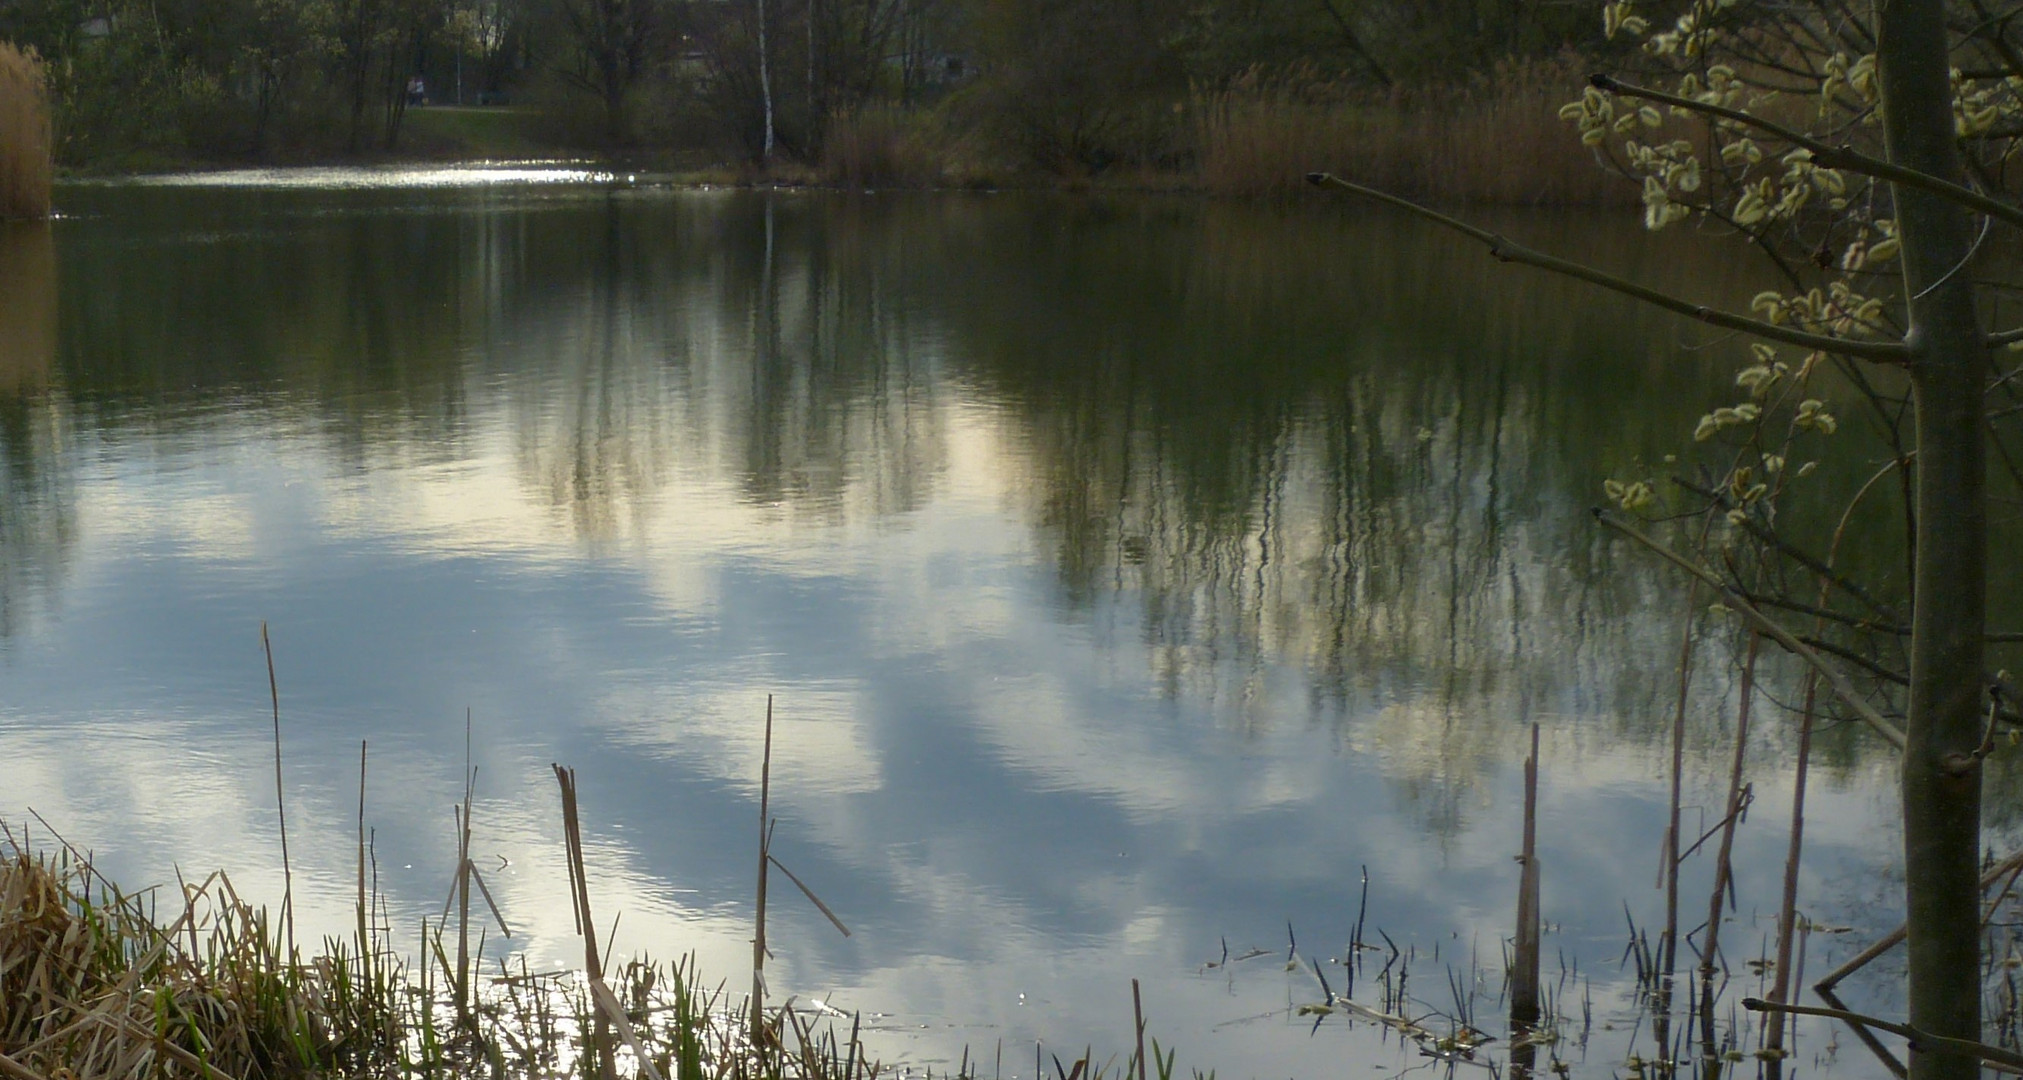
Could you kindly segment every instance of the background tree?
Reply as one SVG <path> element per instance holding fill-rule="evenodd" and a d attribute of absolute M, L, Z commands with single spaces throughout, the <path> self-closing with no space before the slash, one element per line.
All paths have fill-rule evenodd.
<path fill-rule="evenodd" d="M 604 141 L 609 148 L 621 145 L 626 139 L 626 109 L 631 93 L 647 69 L 658 42 L 662 19 L 657 0 L 558 0 L 569 42 L 556 67 L 567 84 L 598 99 L 603 111 Z"/>

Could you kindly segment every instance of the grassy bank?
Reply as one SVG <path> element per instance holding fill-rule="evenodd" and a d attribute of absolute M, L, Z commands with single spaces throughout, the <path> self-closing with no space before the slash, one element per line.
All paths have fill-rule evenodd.
<path fill-rule="evenodd" d="M 536 110 L 498 106 L 432 106 L 411 108 L 404 114 L 402 139 L 409 153 L 427 158 L 471 160 L 507 160 L 557 157 L 558 149 L 541 138 L 547 125 L 545 115 Z"/>
<path fill-rule="evenodd" d="M 0 40 L 0 220 L 47 217 L 50 210 L 51 159 L 51 131 L 42 64 L 36 56 Z"/>
<path fill-rule="evenodd" d="M 143 1077 L 199 1077 L 214 1080 L 324 1075 L 554 1074 L 713 1077 L 725 1080 L 870 1080 L 879 1070 L 864 1060 L 860 1045 L 787 1006 L 768 1013 L 757 1043 L 742 1007 L 704 990 L 690 963 L 662 964 L 641 958 L 594 980 L 580 972 L 480 971 L 441 926 L 424 926 L 421 961 L 406 960 L 370 900 L 351 935 L 291 950 L 286 918 L 246 903 L 223 871 L 174 891 L 125 892 L 68 846 L 38 850 L 24 832 L 8 829 L 0 839 L 0 1076 L 15 1080 L 138 1080 Z"/>

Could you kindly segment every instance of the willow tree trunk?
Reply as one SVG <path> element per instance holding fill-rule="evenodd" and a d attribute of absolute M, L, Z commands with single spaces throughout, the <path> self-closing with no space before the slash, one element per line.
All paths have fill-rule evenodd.
<path fill-rule="evenodd" d="M 1986 503 L 1982 400 L 1987 358 L 1967 261 L 1972 257 L 1972 223 L 1963 208 L 1929 193 L 1899 186 L 1894 193 L 1910 322 L 1908 336 L 1917 433 L 1913 631 L 1907 741 L 1902 774 L 1909 964 L 1909 1022 L 1920 1030 L 1970 1040 L 1980 1039 L 1979 893 L 1977 872 L 1981 787 L 1979 757 L 1986 566 Z M 1879 0 L 1878 58 L 1887 157 L 1894 163 L 1958 183 L 1964 182 L 1954 127 L 1946 32 L 1941 0 Z M 1911 1080 L 1976 1080 L 1979 1064 L 1966 1056 L 1926 1050 L 1911 1056 Z"/>

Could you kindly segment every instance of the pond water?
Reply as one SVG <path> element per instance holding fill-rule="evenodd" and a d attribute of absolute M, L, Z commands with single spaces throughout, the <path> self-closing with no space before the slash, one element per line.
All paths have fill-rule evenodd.
<path fill-rule="evenodd" d="M 578 769 L 592 898 L 621 955 L 694 953 L 711 977 L 747 984 L 763 717 L 773 697 L 775 851 L 854 931 L 847 940 L 780 883 L 772 897 L 770 990 L 864 1013 L 874 1054 L 920 1067 L 971 1059 L 1030 1078 L 1035 1052 L 1124 1051 L 1137 977 L 1153 1037 L 1225 1077 L 1401 1072 L 1422 1060 L 1374 1027 L 1292 1015 L 1320 992 L 1310 971 L 1286 971 L 1287 926 L 1323 966 L 1345 955 L 1368 874 L 1367 924 L 1412 952 L 1419 1012 L 1472 1010 L 1497 1034 L 1530 724 L 1542 726 L 1540 825 L 1547 980 L 1579 1018 L 1559 1056 L 1598 1075 L 1649 1045 L 1621 959 L 1631 920 L 1656 935 L 1670 712 L 1685 590 L 1586 515 L 1603 483 L 1685 449 L 1699 414 L 1731 399 L 1744 345 L 1485 257 L 1412 221 L 1323 199 L 1284 208 L 1149 198 L 678 191 L 602 183 L 310 183 L 254 177 L 229 182 L 65 187 L 57 223 L 0 234 L 0 814 L 18 829 L 32 809 L 131 885 L 224 866 L 252 897 L 281 898 L 263 619 L 278 674 L 293 885 L 303 932 L 351 925 L 360 741 L 369 751 L 365 814 L 392 923 L 410 939 L 447 887 L 469 716 L 477 856 L 514 934 L 485 951 L 550 968 L 577 962 L 551 761 Z M 1861 732 L 1823 732 L 1812 789 L 1801 905 L 1815 921 L 1806 970 L 1822 972 L 1899 918 L 1892 763 Z M 1501 229 L 1706 300 L 1746 298 L 1759 282 L 1733 249 L 1588 216 L 1507 215 Z M 1761 723 L 1749 766 L 1756 807 L 1738 836 L 1738 905 L 1726 938 L 1735 996 L 1755 991 L 1782 878 L 1794 731 Z M 1734 694 L 1724 654 L 1711 653 L 1693 692 L 1687 832 L 1720 816 Z M 1851 1077 L 1881 1072 L 1850 1037 L 1802 1025 L 1797 1062 Z M 1857 1007 L 1898 1002 L 1887 964 L 1849 988 Z M 1689 869 L 1685 926 L 1704 918 L 1710 868 Z"/>

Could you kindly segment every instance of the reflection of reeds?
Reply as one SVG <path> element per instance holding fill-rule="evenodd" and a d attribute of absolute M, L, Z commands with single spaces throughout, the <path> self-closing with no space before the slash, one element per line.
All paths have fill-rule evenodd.
<path fill-rule="evenodd" d="M 0 41 L 0 219 L 47 218 L 50 208 L 51 168 L 50 164 L 51 134 L 42 63 L 34 53 Z"/>
<path fill-rule="evenodd" d="M 47 224 L 0 224 L 0 393 L 29 390 L 44 384 L 53 368 L 56 338 L 56 281 L 53 237 Z"/>
<path fill-rule="evenodd" d="M 1273 74 L 1254 70 L 1217 92 L 1197 96 L 1195 114 L 1202 181 L 1209 189 L 1234 194 L 1291 194 L 1309 171 L 1328 170 L 1380 189 L 1446 202 L 1512 205 L 1629 205 L 1637 192 L 1596 166 L 1556 115 L 1560 106 L 1578 93 L 1583 78 L 1572 62 L 1504 64 L 1471 85 L 1396 92 L 1379 99 L 1304 67 Z"/>

